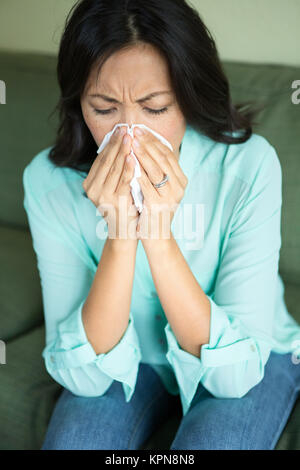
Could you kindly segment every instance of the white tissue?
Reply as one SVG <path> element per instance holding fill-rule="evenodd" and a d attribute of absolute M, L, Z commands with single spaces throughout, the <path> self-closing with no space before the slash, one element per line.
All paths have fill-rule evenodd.
<path fill-rule="evenodd" d="M 108 143 L 112 135 L 117 127 L 126 126 L 128 130 L 128 134 L 133 138 L 134 137 L 133 132 L 134 127 L 144 128 L 150 132 L 155 136 L 165 145 L 173 152 L 173 148 L 169 141 L 161 135 L 155 131 L 143 124 L 134 124 L 130 127 L 127 123 L 122 123 L 120 124 L 116 124 L 110 132 L 106 134 L 97 152 L 98 155 L 105 147 Z M 141 190 L 140 185 L 137 178 L 141 176 L 140 166 L 137 158 L 131 147 L 131 154 L 135 160 L 135 168 L 134 175 L 130 183 L 131 189 L 131 193 L 137 210 L 141 213 L 143 208 L 143 194 Z"/>

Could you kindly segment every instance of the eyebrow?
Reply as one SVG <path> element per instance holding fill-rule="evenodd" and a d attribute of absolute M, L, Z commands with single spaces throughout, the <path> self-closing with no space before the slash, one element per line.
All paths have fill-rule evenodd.
<path fill-rule="evenodd" d="M 163 94 L 170 94 L 173 92 L 169 91 L 157 91 L 159 92 L 154 92 L 144 97 L 137 100 L 135 101 L 138 103 L 142 103 L 151 99 L 156 96 Z M 113 103 L 121 104 L 120 102 L 113 98 L 103 94 L 92 94 L 87 96 L 97 98 L 102 98 L 106 101 Z"/>

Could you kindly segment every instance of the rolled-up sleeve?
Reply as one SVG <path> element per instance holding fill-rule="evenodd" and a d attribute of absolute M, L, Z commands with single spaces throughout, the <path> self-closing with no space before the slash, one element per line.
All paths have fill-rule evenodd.
<path fill-rule="evenodd" d="M 114 380 L 122 382 L 127 403 L 134 392 L 139 362 L 141 357 L 133 319 L 131 311 L 129 317 L 129 322 L 126 331 L 118 343 L 108 352 L 97 355 L 86 336 L 81 317 L 84 300 L 78 308 L 74 311 L 64 320 L 58 323 L 57 327 L 58 335 L 56 340 L 46 346 L 42 354 L 44 358 L 47 371 L 56 381 L 77 395 L 84 396 L 98 396 L 103 394 L 110 386 Z"/>
<path fill-rule="evenodd" d="M 176 375 L 184 414 L 187 412 L 200 382 L 214 397 L 225 398 L 241 398 L 264 378 L 264 369 L 272 349 L 272 335 L 278 277 L 279 256 L 281 243 L 282 174 L 279 160 L 274 148 L 270 146 L 253 180 L 237 204 L 234 210 L 225 248 L 222 254 L 213 294 L 207 296 L 211 305 L 209 343 L 202 344 L 199 358 L 181 349 L 168 322 L 165 328 L 168 345 L 167 357 Z"/>
<path fill-rule="evenodd" d="M 96 354 L 86 335 L 82 320 L 82 309 L 93 282 L 95 272 L 84 261 L 66 241 L 67 234 L 60 238 L 60 234 L 56 229 L 58 220 L 51 214 L 50 207 L 56 209 L 52 199 L 51 204 L 47 203 L 47 195 L 34 195 L 33 190 L 34 185 L 30 180 L 30 173 L 26 168 L 23 175 L 24 195 L 24 205 L 27 215 L 34 248 L 36 255 L 41 284 L 46 332 L 46 345 L 42 353 L 45 363 L 45 367 L 54 380 L 76 395 L 88 397 L 100 396 L 105 393 L 114 380 L 121 381 L 127 403 L 131 398 L 134 392 L 141 355 L 139 341 L 135 328 L 132 312 L 130 312 L 128 325 L 123 335 L 117 344 L 108 353 Z M 84 246 L 78 251 L 83 252 Z M 65 230 L 61 225 L 59 230 Z"/>

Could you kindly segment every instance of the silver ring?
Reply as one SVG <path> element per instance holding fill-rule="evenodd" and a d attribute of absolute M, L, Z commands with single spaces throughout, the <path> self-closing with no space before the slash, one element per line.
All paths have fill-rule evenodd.
<path fill-rule="evenodd" d="M 154 184 L 153 185 L 154 187 L 159 188 L 166 184 L 166 183 L 169 179 L 168 175 L 166 174 L 162 181 L 160 183 Z"/>

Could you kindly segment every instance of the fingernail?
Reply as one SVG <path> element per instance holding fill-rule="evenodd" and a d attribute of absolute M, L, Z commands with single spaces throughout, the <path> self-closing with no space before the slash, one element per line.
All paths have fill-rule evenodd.
<path fill-rule="evenodd" d="M 133 146 L 135 147 L 139 147 L 140 145 L 140 144 L 136 138 L 134 138 L 133 141 Z"/>
<path fill-rule="evenodd" d="M 119 127 L 115 130 L 114 134 L 117 135 L 120 133 L 120 127 Z"/>
<path fill-rule="evenodd" d="M 138 128 L 136 128 L 135 131 L 136 134 L 140 136 L 144 134 L 144 131 L 142 129 Z"/>

